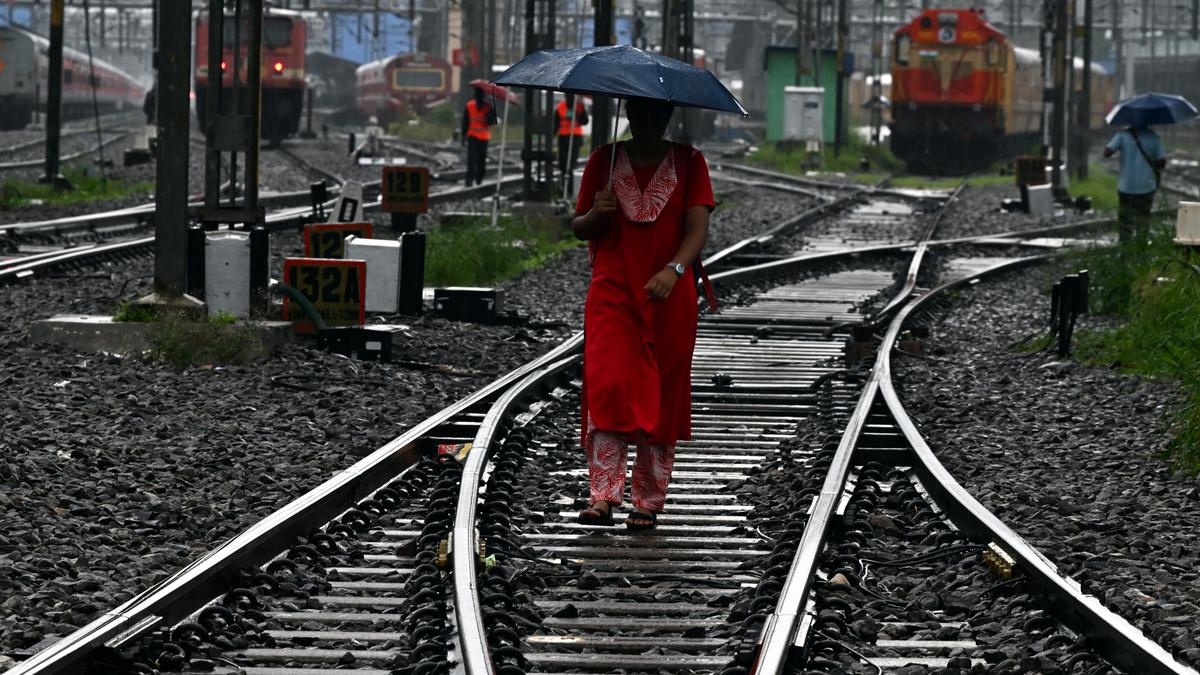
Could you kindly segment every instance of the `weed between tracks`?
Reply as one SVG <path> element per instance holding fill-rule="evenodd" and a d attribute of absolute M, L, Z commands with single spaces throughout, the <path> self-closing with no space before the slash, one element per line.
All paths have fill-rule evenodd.
<path fill-rule="evenodd" d="M 253 328 L 239 323 L 234 315 L 224 313 L 198 320 L 175 313 L 159 313 L 147 307 L 123 303 L 113 317 L 114 321 L 144 323 L 150 327 L 147 334 L 150 344 L 149 355 L 156 360 L 178 369 L 206 365 L 239 365 L 259 361 L 267 350 Z"/>
<path fill-rule="evenodd" d="M 65 171 L 64 175 L 73 186 L 74 190 L 59 192 L 54 190 L 51 186 L 31 181 L 17 180 L 6 180 L 0 190 L 0 210 L 9 210 L 22 206 L 38 202 L 50 205 L 58 205 L 120 198 L 128 195 L 152 193 L 154 189 L 154 183 L 146 181 L 128 183 L 122 180 L 93 175 L 78 168 L 70 168 Z"/>
<path fill-rule="evenodd" d="M 505 217 L 501 218 L 496 229 L 490 228 L 490 216 L 482 215 L 457 225 L 437 227 L 428 234 L 425 284 L 433 286 L 469 286 L 488 285 L 542 265 L 550 258 L 565 251 L 583 245 L 556 221 L 537 223 Z"/>
<path fill-rule="evenodd" d="M 822 171 L 844 173 L 856 181 L 872 183 L 882 178 L 884 173 L 898 172 L 904 170 L 904 164 L 892 155 L 886 145 L 872 145 L 856 138 L 844 144 L 839 156 L 835 154 L 832 144 L 824 145 L 818 169 Z M 765 143 L 754 153 L 747 156 L 750 162 L 781 172 L 801 175 L 809 169 L 807 153 L 802 149 L 782 149 L 771 143 Z M 864 172 L 859 165 L 864 158 L 869 162 L 870 168 Z"/>
<path fill-rule="evenodd" d="M 1172 437 L 1168 446 L 1169 460 L 1175 468 L 1190 474 L 1200 474 L 1200 256 L 1174 244 L 1173 223 L 1161 220 L 1152 225 L 1152 234 L 1148 242 L 1124 244 L 1115 248 L 1092 250 L 1084 256 L 1092 279 L 1091 302 L 1093 313 L 1122 319 L 1120 327 L 1106 331 L 1083 331 L 1078 338 L 1078 355 L 1093 363 L 1115 365 L 1127 371 L 1149 376 L 1174 378 L 1180 382 L 1185 396 L 1184 404 L 1169 414 L 1167 421 Z"/>

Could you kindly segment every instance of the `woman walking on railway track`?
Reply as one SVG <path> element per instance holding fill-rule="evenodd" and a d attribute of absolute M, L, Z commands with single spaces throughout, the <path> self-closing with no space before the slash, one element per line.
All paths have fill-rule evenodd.
<path fill-rule="evenodd" d="M 631 529 L 653 529 L 663 508 L 672 470 L 676 442 L 691 438 L 690 371 L 697 330 L 697 292 L 692 267 L 705 243 L 714 200 L 706 162 L 697 149 L 663 139 L 674 108 L 663 100 L 630 98 L 627 113 L 632 140 L 603 146 L 592 153 L 585 167 L 572 227 L 577 237 L 588 241 L 593 273 L 585 307 L 584 389 L 582 410 L 583 442 L 589 462 L 590 506 L 579 513 L 581 523 L 612 525 L 612 509 L 623 502 L 628 445 L 637 446 L 631 492 L 633 509 L 624 523 Z"/>

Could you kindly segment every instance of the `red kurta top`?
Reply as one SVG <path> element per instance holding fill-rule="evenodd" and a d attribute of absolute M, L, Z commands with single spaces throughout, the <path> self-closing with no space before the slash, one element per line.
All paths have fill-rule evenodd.
<path fill-rule="evenodd" d="M 649 442 L 671 445 L 690 438 L 690 372 L 697 328 L 697 285 L 690 266 L 664 301 L 649 298 L 643 286 L 671 261 L 683 240 L 685 212 L 693 206 L 715 207 L 707 165 L 702 154 L 690 146 L 675 144 L 658 167 L 630 166 L 623 150 L 617 156 L 616 180 L 626 179 L 617 193 L 619 206 L 609 217 L 601 234 L 591 242 L 592 277 L 585 307 L 583 425 L 586 432 L 589 416 L 596 429 L 628 433 L 644 430 Z M 575 213 L 582 215 L 591 209 L 596 191 L 604 190 L 608 183 L 611 143 L 592 152 L 584 171 Z M 652 222 L 636 222 L 653 217 Z"/>

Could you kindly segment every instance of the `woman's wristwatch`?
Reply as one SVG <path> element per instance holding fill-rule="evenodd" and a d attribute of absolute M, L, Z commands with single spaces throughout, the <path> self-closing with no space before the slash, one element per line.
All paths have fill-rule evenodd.
<path fill-rule="evenodd" d="M 670 262 L 665 266 L 676 273 L 677 277 L 682 277 L 686 271 L 686 267 L 682 263 L 674 262 Z"/>

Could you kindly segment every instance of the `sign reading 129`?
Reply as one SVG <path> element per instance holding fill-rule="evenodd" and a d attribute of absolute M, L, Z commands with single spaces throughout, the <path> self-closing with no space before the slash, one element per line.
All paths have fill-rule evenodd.
<path fill-rule="evenodd" d="M 429 171 L 427 167 L 389 166 L 383 168 L 381 186 L 381 207 L 385 212 L 396 213 L 425 213 L 428 209 Z"/>
<path fill-rule="evenodd" d="M 362 325 L 365 320 L 365 292 L 366 262 L 359 260 L 319 259 L 315 258 L 285 258 L 284 263 L 284 277 L 288 285 L 295 289 L 311 302 L 327 326 Z M 284 319 L 294 322 L 297 332 L 313 332 L 315 328 L 298 305 L 285 296 L 283 310 Z"/>

